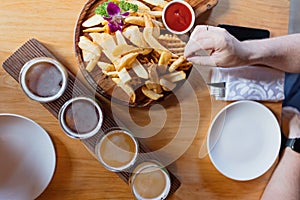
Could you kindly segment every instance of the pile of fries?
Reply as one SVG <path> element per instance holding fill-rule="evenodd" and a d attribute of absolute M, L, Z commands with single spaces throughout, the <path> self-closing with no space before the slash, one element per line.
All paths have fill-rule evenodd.
<path fill-rule="evenodd" d="M 133 83 L 137 78 L 142 84 L 142 94 L 152 100 L 157 100 L 163 97 L 165 92 L 172 91 L 176 86 L 178 82 L 184 80 L 186 76 L 185 70 L 188 70 L 192 65 L 183 55 L 185 43 L 180 40 L 176 35 L 161 35 L 161 29 L 164 25 L 161 23 L 162 11 L 167 2 L 163 0 L 145 0 L 141 1 L 135 0 L 125 0 L 128 2 L 133 3 L 138 5 L 138 12 L 134 12 L 125 18 L 125 23 L 123 31 L 118 31 L 114 33 L 110 33 L 108 26 L 108 22 L 99 15 L 94 15 L 81 25 L 87 29 L 83 30 L 84 34 L 80 38 L 78 45 L 82 52 L 83 59 L 86 64 L 86 70 L 91 73 L 97 67 L 101 68 L 102 73 L 111 78 L 116 85 L 121 88 L 129 97 L 131 103 L 135 103 L 137 98 Z M 107 59 L 109 62 L 102 61 Z"/>

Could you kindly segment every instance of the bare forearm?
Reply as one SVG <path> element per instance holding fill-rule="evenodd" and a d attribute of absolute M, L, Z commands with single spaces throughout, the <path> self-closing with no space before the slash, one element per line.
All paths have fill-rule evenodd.
<path fill-rule="evenodd" d="M 300 72 L 300 34 L 296 34 L 272 38 L 267 39 L 246 41 L 241 42 L 231 35 L 224 29 L 217 27 L 198 25 L 191 35 L 190 39 L 185 48 L 184 56 L 190 61 L 201 66 L 212 66 L 229 67 L 247 65 L 264 65 L 288 72 Z M 210 56 L 196 54 L 201 50 L 210 50 Z"/>
<path fill-rule="evenodd" d="M 300 73 L 300 33 L 291 35 L 273 38 L 261 40 L 255 40 L 242 42 L 242 51 L 247 57 L 248 62 L 250 62 L 245 64 L 254 65 L 259 64 L 268 66 L 284 71 L 289 72 Z"/>
<path fill-rule="evenodd" d="M 266 188 L 264 193 L 262 197 L 263 200 L 284 199 L 295 200 L 300 200 L 300 155 L 289 148 L 286 148 L 284 154 L 272 176 L 270 181 Z"/>

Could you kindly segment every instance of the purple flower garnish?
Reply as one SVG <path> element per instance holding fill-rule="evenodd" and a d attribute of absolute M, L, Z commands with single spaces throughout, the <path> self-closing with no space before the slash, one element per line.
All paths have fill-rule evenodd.
<path fill-rule="evenodd" d="M 121 10 L 119 6 L 112 2 L 109 2 L 107 6 L 107 12 L 110 17 L 105 17 L 103 18 L 109 22 L 108 25 L 110 29 L 110 32 L 115 32 L 119 30 L 122 31 L 124 23 L 123 24 L 123 19 L 130 14 L 127 12 L 121 13 Z"/>

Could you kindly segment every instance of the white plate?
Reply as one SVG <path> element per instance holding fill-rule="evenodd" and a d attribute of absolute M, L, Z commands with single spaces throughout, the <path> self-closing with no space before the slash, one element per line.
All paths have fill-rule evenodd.
<path fill-rule="evenodd" d="M 274 163 L 278 155 L 281 141 L 280 128 L 276 118 L 270 110 L 263 105 L 259 103 L 251 101 L 239 101 L 229 105 L 220 111 L 214 119 L 209 129 L 209 134 L 207 138 L 207 145 L 209 153 L 209 156 L 213 164 L 222 174 L 231 179 L 243 181 L 254 179 L 265 173 Z"/>
<path fill-rule="evenodd" d="M 11 200 L 32 200 L 36 198 L 46 189 L 52 178 L 55 168 L 56 161 L 55 150 L 49 136 L 45 130 L 33 121 L 25 117 L 13 114 L 0 114 L 0 199 Z"/>

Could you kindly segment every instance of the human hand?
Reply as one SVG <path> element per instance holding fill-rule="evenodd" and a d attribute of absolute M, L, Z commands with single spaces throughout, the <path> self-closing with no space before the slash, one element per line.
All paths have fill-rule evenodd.
<path fill-rule="evenodd" d="M 291 138 L 300 138 L 300 115 L 299 111 L 295 108 L 291 107 L 284 107 L 282 110 L 282 130 L 286 137 Z"/>
<path fill-rule="evenodd" d="M 187 44 L 185 49 L 184 56 L 191 62 L 195 64 L 210 66 L 217 66 L 226 67 L 246 65 L 248 64 L 247 55 L 247 48 L 243 47 L 243 44 L 225 30 L 225 29 L 217 27 L 201 25 L 198 25 L 192 33 L 188 43 Z M 211 55 L 196 55 L 202 50 L 211 50 Z"/>

